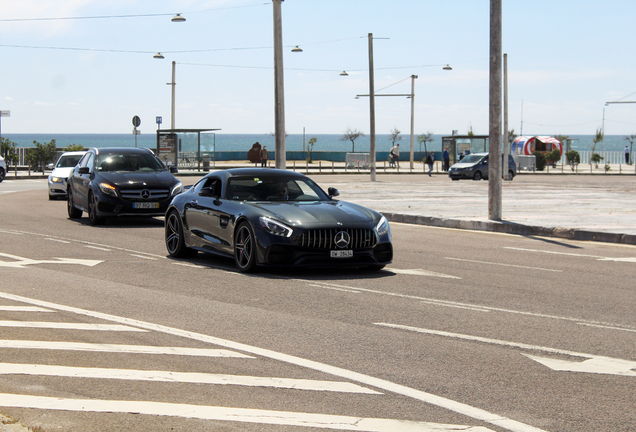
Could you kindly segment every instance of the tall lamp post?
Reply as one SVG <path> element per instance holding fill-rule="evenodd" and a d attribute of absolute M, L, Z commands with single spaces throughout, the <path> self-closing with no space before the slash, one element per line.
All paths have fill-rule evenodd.
<path fill-rule="evenodd" d="M 286 164 L 285 122 L 284 97 L 283 55 L 282 38 L 282 27 L 281 6 L 282 0 L 273 0 L 274 38 L 274 58 L 275 80 L 275 167 L 279 169 L 286 169 Z"/>
<path fill-rule="evenodd" d="M 607 102 L 606 101 L 605 106 L 607 106 L 611 104 L 632 104 L 636 103 L 636 101 L 613 101 L 611 102 Z M 630 149 L 630 161 L 632 161 L 634 159 L 632 150 L 634 148 Z M 605 109 L 603 112 L 603 125 L 604 123 L 604 115 Z M 604 133 L 604 126 L 603 128 L 603 135 Z"/>

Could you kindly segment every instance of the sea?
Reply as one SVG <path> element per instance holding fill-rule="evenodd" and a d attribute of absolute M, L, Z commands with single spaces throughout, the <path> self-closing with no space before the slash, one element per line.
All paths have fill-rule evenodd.
<path fill-rule="evenodd" d="M 57 148 L 64 148 L 69 145 L 80 144 L 86 148 L 123 147 L 136 147 L 156 148 L 157 144 L 156 134 L 141 134 L 136 136 L 136 142 L 134 134 L 69 134 L 59 133 L 13 134 L 9 133 L 2 136 L 16 143 L 18 147 L 35 147 L 34 142 L 45 144 L 55 139 Z M 370 151 L 370 137 L 366 135 L 358 138 L 353 146 L 349 140 L 342 140 L 342 134 L 289 134 L 286 138 L 286 151 L 299 151 L 308 150 L 308 143 L 311 137 L 317 139 L 312 151 L 345 151 L 366 152 Z M 256 142 L 268 146 L 270 150 L 275 150 L 275 138 L 270 134 L 237 134 L 201 133 L 201 151 L 249 151 Z M 623 135 L 605 135 L 604 142 L 597 145 L 596 151 L 622 151 L 628 143 Z M 571 148 L 578 151 L 591 151 L 593 144 L 594 135 L 573 135 L 568 137 L 573 140 Z M 376 151 L 389 151 L 392 146 L 391 135 L 385 134 L 376 134 Z M 427 150 L 442 151 L 442 135 L 432 135 L 433 141 L 426 144 Z M 410 134 L 402 134 L 399 142 L 404 152 L 410 148 Z M 417 134 L 414 143 L 414 151 L 424 151 L 423 145 L 417 142 Z M 196 140 L 196 136 L 190 135 L 190 140 Z"/>

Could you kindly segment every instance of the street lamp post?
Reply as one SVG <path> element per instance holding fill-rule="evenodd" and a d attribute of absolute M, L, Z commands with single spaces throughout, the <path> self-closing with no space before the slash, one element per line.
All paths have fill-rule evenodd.
<path fill-rule="evenodd" d="M 368 33 L 369 59 L 369 87 L 370 109 L 370 181 L 376 181 L 376 146 L 375 123 L 375 101 L 374 78 L 373 53 L 373 33 Z"/>
<path fill-rule="evenodd" d="M 412 171 L 414 167 L 414 80 L 419 77 L 416 75 L 411 75 L 411 96 L 410 94 L 411 102 L 411 113 L 410 136 L 410 170 Z"/>
<path fill-rule="evenodd" d="M 286 169 L 285 124 L 284 95 L 284 87 L 283 64 L 282 29 L 281 4 L 283 0 L 273 0 L 274 38 L 275 90 L 275 166 L 279 169 Z"/>

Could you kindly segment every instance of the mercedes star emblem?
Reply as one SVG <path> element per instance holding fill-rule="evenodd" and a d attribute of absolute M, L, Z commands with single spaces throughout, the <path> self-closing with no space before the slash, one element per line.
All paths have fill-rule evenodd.
<path fill-rule="evenodd" d="M 342 249 L 346 248 L 349 244 L 350 240 L 350 236 L 347 232 L 343 231 L 339 231 L 335 236 L 335 243 L 338 248 Z"/>
<path fill-rule="evenodd" d="M 147 199 L 150 198 L 150 194 L 149 190 L 145 189 L 141 191 L 141 196 L 143 199 Z"/>

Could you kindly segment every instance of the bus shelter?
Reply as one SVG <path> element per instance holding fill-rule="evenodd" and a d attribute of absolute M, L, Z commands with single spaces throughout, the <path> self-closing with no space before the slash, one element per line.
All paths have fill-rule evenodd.
<path fill-rule="evenodd" d="M 451 165 L 458 162 L 460 158 L 470 153 L 489 152 L 489 135 L 453 135 L 451 136 L 442 137 L 442 153 L 445 148 L 449 148 L 450 162 Z"/>
<path fill-rule="evenodd" d="M 211 160 L 214 167 L 215 160 L 215 134 L 211 131 L 217 131 L 221 129 L 165 129 L 163 130 L 157 130 L 157 142 L 156 155 L 168 166 L 174 166 L 185 169 L 194 169 L 201 170 L 202 166 L 204 170 L 208 169 Z"/>

